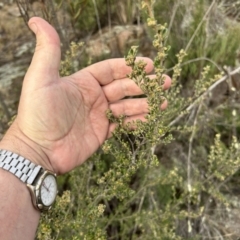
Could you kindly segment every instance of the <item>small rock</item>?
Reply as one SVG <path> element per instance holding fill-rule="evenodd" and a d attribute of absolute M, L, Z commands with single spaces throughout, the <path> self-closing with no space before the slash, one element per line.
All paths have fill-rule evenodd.
<path fill-rule="evenodd" d="M 11 6 L 10 8 L 9 6 L 7 10 L 8 14 L 9 14 L 15 17 L 21 17 L 21 14 L 18 7 L 16 6 Z"/>
<path fill-rule="evenodd" d="M 33 46 L 33 42 L 28 42 L 24 44 L 20 46 L 19 46 L 15 54 L 15 57 L 20 57 L 26 53 L 31 52 L 32 52 Z"/>
<path fill-rule="evenodd" d="M 19 60 L 21 61 L 8 63 L 0 67 L 0 90 L 10 86 L 13 80 L 19 77 L 23 77 L 24 76 L 28 65 L 26 64 L 22 64 L 22 60 Z"/>

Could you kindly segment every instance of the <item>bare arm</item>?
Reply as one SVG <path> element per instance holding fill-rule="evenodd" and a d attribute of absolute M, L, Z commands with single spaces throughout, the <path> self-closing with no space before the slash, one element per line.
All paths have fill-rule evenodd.
<path fill-rule="evenodd" d="M 23 240 L 34 239 L 35 233 L 38 225 L 40 214 L 33 206 L 31 203 L 31 197 L 28 190 L 25 185 L 14 176 L 5 171 L 0 168 L 0 186 L 1 190 L 0 197 L 0 220 L 1 224 L 0 231 L 0 239 L 5 240 Z"/>

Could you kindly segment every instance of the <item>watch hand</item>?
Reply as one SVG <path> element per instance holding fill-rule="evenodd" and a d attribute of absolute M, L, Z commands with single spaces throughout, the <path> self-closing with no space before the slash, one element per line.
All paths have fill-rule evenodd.
<path fill-rule="evenodd" d="M 49 189 L 45 184 L 45 182 L 43 182 L 43 186 L 49 193 Z"/>

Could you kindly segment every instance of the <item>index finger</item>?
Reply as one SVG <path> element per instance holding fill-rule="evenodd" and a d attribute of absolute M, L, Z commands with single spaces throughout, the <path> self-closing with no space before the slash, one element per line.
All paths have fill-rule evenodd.
<path fill-rule="evenodd" d="M 99 85 L 104 85 L 108 84 L 117 79 L 121 79 L 126 77 L 126 75 L 131 73 L 132 70 L 131 67 L 127 66 L 124 58 L 120 58 L 116 59 L 111 59 L 99 62 L 92 65 L 88 67 L 83 70 L 88 72 L 101 84 Z M 146 64 L 145 70 L 148 74 L 149 73 L 153 70 L 154 66 L 153 67 L 153 62 L 151 59 L 142 57 L 138 57 L 137 59 L 136 57 L 136 61 L 142 60 L 147 63 Z M 81 71 L 77 73 L 75 74 L 77 74 L 81 72 Z"/>

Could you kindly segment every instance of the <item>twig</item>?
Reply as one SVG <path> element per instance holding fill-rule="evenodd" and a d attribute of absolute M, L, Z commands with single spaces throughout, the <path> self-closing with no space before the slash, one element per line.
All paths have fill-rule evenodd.
<path fill-rule="evenodd" d="M 194 39 L 203 23 L 209 14 L 213 7 L 216 1 L 217 0 L 214 0 L 210 6 L 209 7 L 207 11 L 203 17 L 201 21 L 198 25 L 192 36 L 187 45 L 185 49 L 185 52 L 187 52 Z"/>
<path fill-rule="evenodd" d="M 102 31 L 101 26 L 100 19 L 97 7 L 96 1 L 94 0 L 92 0 L 94 7 L 96 17 L 97 21 L 98 28 L 101 39 L 102 37 Z"/>
<path fill-rule="evenodd" d="M 50 11 L 51 16 L 50 17 L 52 20 L 54 25 L 60 36 L 61 41 L 62 39 L 63 47 L 63 52 L 65 52 L 69 44 L 69 39 L 66 38 L 67 34 L 63 34 L 63 31 L 58 19 L 57 12 L 57 11 L 55 7 L 55 2 L 54 4 L 53 0 L 49 0 L 51 1 L 48 1 L 48 4 Z"/>
<path fill-rule="evenodd" d="M 200 57 L 198 58 L 192 59 L 185 62 L 181 64 L 180 63 L 180 67 L 182 67 L 191 63 L 200 61 L 204 60 L 209 62 L 213 64 L 220 72 L 223 70 L 225 69 L 223 69 L 215 62 L 213 60 L 206 57 Z M 175 69 L 174 68 L 174 67 L 167 69 L 165 73 L 167 73 Z"/>
<path fill-rule="evenodd" d="M 203 98 L 207 95 L 216 87 L 221 83 L 225 81 L 230 77 L 228 76 L 232 76 L 238 73 L 240 73 L 240 67 L 236 69 L 231 72 L 230 71 L 228 75 L 226 75 L 217 81 L 207 89 L 207 91 L 205 92 L 194 101 L 191 105 L 187 107 L 185 111 L 189 112 L 190 111 L 194 108 L 201 98 Z M 186 113 L 183 113 L 181 114 L 168 125 L 171 126 L 172 126 L 176 124 L 185 114 Z"/>
<path fill-rule="evenodd" d="M 146 189 L 144 189 L 140 202 L 138 208 L 137 213 L 141 213 L 140 212 L 142 209 L 143 203 L 146 196 Z M 132 235 L 133 236 L 136 234 L 138 226 L 137 221 L 135 221 L 135 224 L 134 229 Z"/>
<path fill-rule="evenodd" d="M 193 127 L 193 130 L 189 140 L 189 146 L 187 162 L 187 181 L 188 199 L 188 220 L 187 218 L 188 226 L 188 237 L 192 237 L 192 224 L 190 216 L 191 209 L 191 205 L 192 187 L 191 172 L 191 168 L 192 162 L 191 164 L 192 149 L 193 141 L 195 136 L 197 123 L 199 112 L 200 114 L 202 104 L 201 103 L 199 107 L 195 116 Z"/>
<path fill-rule="evenodd" d="M 176 4 L 174 4 L 172 14 L 171 12 L 171 17 L 169 25 L 168 30 L 167 36 L 165 40 L 165 46 L 167 41 L 168 41 L 169 35 L 169 34 L 173 25 L 173 23 L 175 19 L 176 14 L 180 4 L 180 0 L 179 2 L 178 0 Z"/>
<path fill-rule="evenodd" d="M 24 21 L 27 26 L 28 26 L 28 22 L 30 18 L 29 14 L 28 13 L 28 5 L 29 5 L 28 1 L 24 1 L 24 3 L 20 2 L 22 1 L 16 0 L 16 3 L 22 18 L 23 18 Z M 25 8 L 24 6 L 25 3 Z"/>

